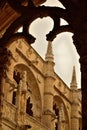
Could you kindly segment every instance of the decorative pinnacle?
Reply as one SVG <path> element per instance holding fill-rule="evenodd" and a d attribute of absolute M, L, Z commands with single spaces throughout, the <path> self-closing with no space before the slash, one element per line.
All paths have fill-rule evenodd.
<path fill-rule="evenodd" d="M 48 43 L 47 52 L 45 58 L 46 61 L 49 61 L 54 62 L 54 59 L 52 47 L 52 42 L 50 40 Z"/>
<path fill-rule="evenodd" d="M 77 86 L 76 75 L 75 66 L 73 66 L 73 70 L 71 83 L 71 88 L 77 88 Z"/>

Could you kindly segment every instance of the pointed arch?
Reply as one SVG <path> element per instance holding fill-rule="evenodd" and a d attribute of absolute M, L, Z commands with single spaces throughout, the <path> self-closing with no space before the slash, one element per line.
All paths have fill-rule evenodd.
<path fill-rule="evenodd" d="M 65 130 L 69 130 L 70 129 L 70 125 L 69 114 L 67 110 L 67 108 L 63 100 L 60 96 L 56 95 L 54 97 L 53 104 L 56 104 L 56 108 L 59 110 L 61 106 L 62 103 L 64 107 L 65 121 Z"/>
<path fill-rule="evenodd" d="M 14 66 L 14 71 L 19 72 L 21 76 L 20 76 L 22 79 L 22 74 L 25 70 L 27 72 L 27 76 L 26 83 L 28 87 L 27 88 L 27 93 L 28 91 L 26 103 L 26 105 L 30 96 L 31 101 L 29 102 L 32 104 L 32 108 L 33 114 L 31 114 L 35 117 L 41 118 L 42 107 L 42 103 L 40 90 L 35 76 L 33 72 L 31 71 L 29 67 L 24 64 L 18 64 Z"/>

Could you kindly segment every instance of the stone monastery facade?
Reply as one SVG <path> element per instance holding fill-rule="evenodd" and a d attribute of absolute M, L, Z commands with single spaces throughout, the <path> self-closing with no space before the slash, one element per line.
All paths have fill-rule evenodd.
<path fill-rule="evenodd" d="M 10 64 L 5 78 L 3 78 L 3 88 L 4 96 L 3 101 L 2 116 L 0 130 L 29 130 L 27 129 L 36 130 L 82 130 L 81 125 L 82 125 L 81 106 L 81 90 L 77 88 L 76 77 L 75 67 L 73 67 L 72 78 L 71 83 L 69 88 L 60 77 L 55 73 L 54 68 L 55 62 L 54 64 L 54 59 L 52 49 L 52 43 L 50 42 L 49 41 L 47 50 L 46 54 L 45 59 L 44 61 L 37 52 L 23 39 L 19 39 L 8 46 L 8 49 L 12 52 L 12 56 L 10 60 Z"/>

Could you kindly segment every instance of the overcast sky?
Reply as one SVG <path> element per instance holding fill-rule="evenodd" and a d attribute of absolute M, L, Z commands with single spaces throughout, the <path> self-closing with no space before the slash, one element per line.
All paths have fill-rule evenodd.
<path fill-rule="evenodd" d="M 60 77 L 61 78 L 62 78 L 67 85 L 70 86 L 70 84 L 72 76 L 72 70 L 74 65 L 76 69 L 77 81 L 78 88 L 82 87 L 81 86 L 81 75 L 80 71 L 79 56 L 77 53 L 75 46 L 73 45 L 72 36 L 74 34 L 66 32 L 68 33 L 62 33 L 58 35 L 57 36 L 52 43 L 53 47 L 54 58 L 55 64 L 55 71 Z M 32 23 L 30 27 L 30 33 L 37 38 L 36 39 L 36 40 L 34 44 L 32 44 L 32 45 L 36 51 L 40 54 L 43 59 L 45 58 L 46 50 L 47 50 L 47 46 L 48 42 L 46 40 L 46 34 L 47 34 L 52 30 L 53 26 L 53 22 L 51 18 L 49 17 L 48 17 L 41 19 L 39 18 Z M 57 1 L 59 0 L 47 0 L 47 3 L 46 1 L 45 5 L 52 6 L 58 6 L 62 5 Z M 66 22 L 62 20 L 61 24 L 66 24 Z"/>

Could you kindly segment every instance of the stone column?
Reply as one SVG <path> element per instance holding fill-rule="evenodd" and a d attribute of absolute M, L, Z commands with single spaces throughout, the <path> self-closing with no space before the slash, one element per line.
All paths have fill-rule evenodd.
<path fill-rule="evenodd" d="M 71 113 L 71 130 L 79 130 L 79 123 L 78 110 L 78 103 L 77 102 L 73 102 L 72 104 Z"/>
<path fill-rule="evenodd" d="M 87 31 L 86 30 L 82 31 L 78 32 L 80 33 L 74 34 L 73 39 L 75 45 L 78 52 L 80 56 L 81 70 L 81 83 L 82 97 L 82 130 L 83 130 L 87 129 L 87 115 L 86 117 L 87 113 Z"/>
<path fill-rule="evenodd" d="M 44 97 L 44 122 L 46 125 L 47 126 L 50 128 L 51 128 L 51 123 L 52 125 L 51 119 L 52 121 L 53 107 L 53 88 L 54 78 L 50 76 L 47 76 L 45 79 L 45 84 Z"/>
<path fill-rule="evenodd" d="M 65 116 L 64 109 L 64 105 L 65 104 L 61 103 L 59 111 L 59 117 L 58 126 L 58 130 L 65 130 Z"/>
<path fill-rule="evenodd" d="M 49 127 L 50 130 L 53 130 L 53 127 L 52 129 L 53 125 L 52 122 L 53 108 L 53 93 L 54 89 L 53 85 L 55 80 L 54 75 L 54 63 L 53 59 L 54 61 L 53 57 L 52 48 L 52 43 L 50 42 L 49 41 L 47 51 L 45 59 L 46 60 L 45 65 L 45 76 L 44 91 L 44 110 L 43 114 L 44 114 L 43 120 L 46 126 Z"/>
<path fill-rule="evenodd" d="M 21 108 L 21 79 L 20 82 L 17 87 L 16 98 L 16 103 L 17 109 L 16 120 L 17 124 L 17 128 L 18 130 L 21 123 L 21 115 L 20 117 L 21 112 L 20 114 Z"/>
<path fill-rule="evenodd" d="M 25 71 L 23 71 L 22 74 L 21 87 L 21 111 L 22 117 L 22 121 L 25 125 L 26 122 L 26 118 L 25 120 L 26 116 L 26 108 L 27 94 L 27 72 Z"/>
<path fill-rule="evenodd" d="M 25 71 L 23 71 L 22 78 L 22 96 L 24 101 L 23 104 L 23 110 L 25 114 L 26 112 L 26 106 L 27 94 L 27 72 Z"/>

